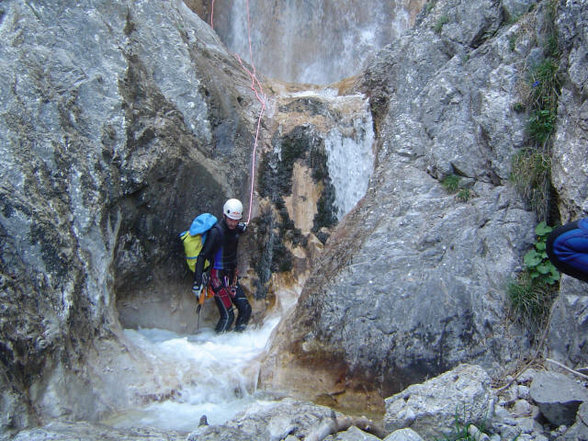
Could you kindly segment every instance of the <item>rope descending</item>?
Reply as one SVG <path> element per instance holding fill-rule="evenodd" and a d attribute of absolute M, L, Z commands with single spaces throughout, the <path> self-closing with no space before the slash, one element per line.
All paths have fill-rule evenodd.
<path fill-rule="evenodd" d="M 263 91 L 263 88 L 256 75 L 256 68 L 253 60 L 251 34 L 250 15 L 249 0 L 246 0 L 248 41 L 250 62 L 252 70 L 247 69 L 238 54 L 234 54 L 242 68 L 249 76 L 251 80 L 250 88 L 254 93 L 261 106 L 258 118 L 252 154 L 251 167 L 251 172 L 250 176 L 251 180 L 247 223 L 249 223 L 251 219 L 255 181 L 256 155 L 260 132 L 262 117 L 266 108 L 266 97 Z M 213 16 L 214 18 L 214 0 L 212 0 L 211 6 L 210 23 L 212 29 L 214 29 Z"/>

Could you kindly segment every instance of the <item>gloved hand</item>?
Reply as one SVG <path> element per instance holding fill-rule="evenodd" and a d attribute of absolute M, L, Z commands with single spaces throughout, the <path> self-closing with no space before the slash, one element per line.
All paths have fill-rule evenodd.
<path fill-rule="evenodd" d="M 202 277 L 202 285 L 203 287 L 207 287 L 210 279 L 209 273 L 207 272 L 203 272 Z"/>
<path fill-rule="evenodd" d="M 245 232 L 247 227 L 247 223 L 245 222 L 239 222 L 238 224 L 238 228 L 241 232 Z"/>

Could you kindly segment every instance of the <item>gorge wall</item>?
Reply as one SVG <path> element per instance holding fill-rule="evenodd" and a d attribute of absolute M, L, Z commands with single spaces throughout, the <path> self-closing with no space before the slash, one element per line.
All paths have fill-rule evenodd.
<path fill-rule="evenodd" d="M 30 3 L 11 0 L 0 5 L 2 108 L 0 121 L 1 153 L 2 312 L 0 321 L 2 365 L 2 428 L 33 424 L 35 416 L 58 416 L 68 414 L 75 418 L 95 418 L 106 410 L 139 398 L 144 392 L 116 391 L 115 382 L 127 377 L 142 391 L 143 378 L 125 374 L 123 361 L 118 368 L 112 358 L 128 352 L 120 333 L 122 326 L 175 326 L 176 330 L 194 328 L 194 302 L 186 293 L 190 282 L 176 238 L 188 226 L 197 211 L 217 212 L 228 195 L 245 199 L 254 126 L 258 112 L 247 75 L 210 29 L 180 1 L 157 4 L 53 2 Z M 110 364 L 121 371 L 109 376 Z"/>
<path fill-rule="evenodd" d="M 495 374 L 522 365 L 536 344 L 540 352 L 577 367 L 586 362 L 586 314 L 588 299 L 585 284 L 564 276 L 551 320 L 549 346 L 542 345 L 544 332 L 519 325 L 509 306 L 508 286 L 522 266 L 522 257 L 534 244 L 535 213 L 512 185 L 512 158 L 533 143 L 528 132 L 530 111 L 525 105 L 530 88 L 537 87 L 532 71 L 550 56 L 548 43 L 552 31 L 559 28 L 561 97 L 553 148 L 556 186 L 562 223 L 586 214 L 586 193 L 582 190 L 588 181 L 585 165 L 585 76 L 576 74 L 586 67 L 585 31 L 576 32 L 587 9 L 578 2 L 479 2 L 453 1 L 432 3 L 418 18 L 415 27 L 381 51 L 358 80 L 356 88 L 369 95 L 377 130 L 377 166 L 367 195 L 337 228 L 316 264 L 290 317 L 281 322 L 262 372 L 262 385 L 279 389 L 289 385 L 299 394 L 330 405 L 376 407 L 381 398 L 466 360 L 482 365 Z M 441 183 L 453 175 L 460 183 L 454 194 L 449 193 Z M 566 184 L 558 183 L 560 173 L 565 176 Z"/>
<path fill-rule="evenodd" d="M 556 24 L 560 51 L 561 92 L 553 141 L 553 180 L 561 222 L 587 214 L 586 125 L 586 7 L 582 1 L 560 1 L 550 23 L 551 2 L 450 0 L 426 3 L 412 29 L 375 55 L 364 72 L 326 88 L 303 88 L 262 79 L 268 107 L 262 121 L 253 214 L 249 237 L 241 244 L 244 281 L 259 321 L 282 286 L 298 289 L 308 278 L 297 306 L 279 328 L 261 373 L 261 387 L 302 395 L 337 407 L 354 406 L 380 411 L 383 397 L 465 361 L 481 364 L 494 373 L 517 365 L 539 339 L 511 316 L 505 285 L 522 267 L 522 257 L 533 243 L 537 217 L 509 182 L 512 155 L 527 146 L 525 92 L 530 87 L 527 69 L 545 58 L 545 40 L 551 25 Z M 251 89 L 251 78 L 213 31 L 182 2 L 79 1 L 31 2 L 15 0 L 0 2 L 0 175 L 1 297 L 0 320 L 1 402 L 0 425 L 6 432 L 58 418 L 96 420 L 104 413 L 173 393 L 177 385 L 163 383 L 150 376 L 148 360 L 125 340 L 122 327 L 164 327 L 187 333 L 194 331 L 194 301 L 189 294 L 190 278 L 175 240 L 199 211 L 218 212 L 225 198 L 234 196 L 248 202 L 252 148 L 260 105 Z M 573 366 L 586 362 L 588 297 L 584 285 L 564 276 L 547 337 L 546 353 Z M 329 168 L 332 139 L 354 140 L 366 157 L 373 139 L 374 156 L 367 159 L 374 169 L 368 182 L 351 180 L 368 193 L 347 216 L 334 187 L 342 185 Z M 459 176 L 462 198 L 447 192 L 441 181 L 451 175 Z M 350 177 L 360 161 L 348 163 Z"/>

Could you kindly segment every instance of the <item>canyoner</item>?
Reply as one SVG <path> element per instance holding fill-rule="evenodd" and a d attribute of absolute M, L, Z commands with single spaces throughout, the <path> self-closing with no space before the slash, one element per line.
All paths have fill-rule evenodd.
<path fill-rule="evenodd" d="M 200 312 L 206 298 L 213 297 L 219 312 L 219 319 L 214 331 L 218 333 L 229 331 L 235 321 L 234 330 L 238 332 L 244 331 L 250 319 L 252 308 L 239 282 L 237 264 L 237 250 L 240 235 L 246 231 L 247 223 L 240 221 L 243 217 L 243 204 L 237 199 L 227 199 L 223 207 L 223 216 L 219 221 L 214 215 L 207 213 L 201 214 L 195 218 L 189 230 L 183 232 L 180 236 L 183 242 L 187 265 L 193 273 L 192 292 L 198 301 L 197 312 L 198 317 L 197 328 L 199 328 Z M 236 319 L 233 307 L 236 307 L 238 315 Z"/>

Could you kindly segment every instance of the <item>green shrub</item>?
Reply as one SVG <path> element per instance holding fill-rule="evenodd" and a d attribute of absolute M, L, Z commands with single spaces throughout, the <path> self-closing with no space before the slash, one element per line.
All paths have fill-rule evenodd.
<path fill-rule="evenodd" d="M 542 149 L 526 148 L 513 155 L 510 181 L 530 206 L 538 215 L 540 219 L 547 219 L 548 216 L 552 190 L 551 183 L 551 156 Z"/>
<path fill-rule="evenodd" d="M 556 21 L 558 4 L 557 0 L 549 0 L 546 5 L 545 21 L 542 25 L 541 34 L 545 36 L 543 40 L 543 60 L 528 70 L 528 88 L 524 94 L 522 103 L 518 103 L 512 108 L 516 112 L 528 111 L 528 118 L 526 128 L 528 137 L 527 146 L 513 157 L 511 180 L 519 192 L 541 220 L 550 220 L 554 198 L 554 193 L 551 183 L 551 155 L 552 135 L 556 127 L 558 102 L 561 86 L 561 82 L 558 73 L 561 53 L 557 36 Z"/>
<path fill-rule="evenodd" d="M 437 21 L 433 29 L 434 29 L 435 33 L 440 33 L 444 25 L 448 23 L 450 20 L 448 16 L 444 15 L 437 20 Z"/>
<path fill-rule="evenodd" d="M 548 36 L 546 40 L 544 45 L 544 49 L 546 56 L 556 59 L 560 57 L 560 51 L 558 38 L 555 32 Z"/>
<path fill-rule="evenodd" d="M 472 193 L 470 189 L 468 188 L 464 188 L 460 190 L 459 191 L 457 195 L 458 200 L 463 201 L 461 202 L 466 202 L 472 197 Z"/>
<path fill-rule="evenodd" d="M 540 222 L 535 229 L 535 232 L 537 237 L 534 249 L 530 250 L 524 257 L 525 268 L 530 275 L 532 280 L 535 280 L 542 284 L 553 285 L 558 281 L 560 277 L 559 273 L 548 257 L 546 250 L 546 241 L 548 236 L 553 230 L 551 227 L 547 226 L 545 222 Z"/>
<path fill-rule="evenodd" d="M 546 251 L 546 238 L 553 229 L 542 222 L 537 225 L 535 232 L 537 238 L 533 249 L 526 253 L 524 257 L 524 269 L 519 275 L 516 281 L 509 283 L 508 292 L 512 307 L 522 321 L 532 325 L 539 325 L 544 322 L 551 306 L 560 276 L 559 272 L 549 260 Z"/>
<path fill-rule="evenodd" d="M 518 39 L 518 35 L 516 34 L 512 34 L 509 38 L 509 48 L 511 52 L 515 52 L 514 51 L 516 48 L 516 43 Z"/>
<path fill-rule="evenodd" d="M 442 186 L 444 187 L 447 192 L 452 194 L 457 192 L 459 188 L 459 186 L 460 176 L 453 174 L 446 176 L 441 182 Z"/>
<path fill-rule="evenodd" d="M 554 58 L 549 57 L 545 59 L 531 70 L 531 78 L 533 91 L 532 96 L 535 102 L 536 107 L 551 107 L 557 103 L 557 98 L 559 93 L 560 83 L 558 76 L 559 65 Z"/>
<path fill-rule="evenodd" d="M 557 104 L 560 87 L 560 82 L 557 74 L 559 67 L 556 61 L 552 58 L 547 58 L 532 70 L 530 79 L 531 83 L 531 100 L 530 107 L 532 109 L 527 127 L 530 138 L 541 146 L 545 144 L 554 130 L 557 112 Z"/>
<path fill-rule="evenodd" d="M 553 290 L 547 285 L 541 285 L 531 278 L 527 272 L 522 272 L 519 276 L 516 281 L 510 283 L 508 287 L 508 293 L 511 303 L 511 305 L 519 320 L 533 328 L 538 328 L 544 321 L 548 314 L 553 298 Z"/>
<path fill-rule="evenodd" d="M 527 125 L 527 131 L 529 135 L 533 140 L 542 145 L 548 140 L 554 129 L 556 118 L 556 114 L 550 110 L 536 110 L 531 113 L 531 115 Z"/>

